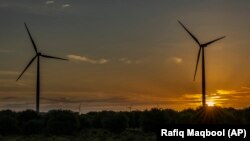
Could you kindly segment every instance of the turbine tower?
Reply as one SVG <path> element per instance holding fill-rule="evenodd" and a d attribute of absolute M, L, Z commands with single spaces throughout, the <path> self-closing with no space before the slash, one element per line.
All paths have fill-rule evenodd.
<path fill-rule="evenodd" d="M 37 50 L 37 47 L 32 37 L 27 25 L 26 24 L 25 22 L 24 24 L 27 31 L 32 44 L 34 48 L 35 54 L 35 56 L 33 57 L 25 68 L 17 79 L 16 81 L 18 81 L 24 73 L 29 67 L 36 58 L 37 60 L 37 75 L 36 92 L 36 109 L 37 113 L 39 113 L 40 97 L 40 57 L 55 59 L 66 60 L 68 59 L 65 59 L 57 57 L 47 55 L 43 54 Z"/>
<path fill-rule="evenodd" d="M 200 57 L 200 54 L 202 54 L 202 106 L 205 107 L 206 105 L 206 85 L 205 68 L 205 47 L 206 47 L 211 44 L 215 42 L 224 38 L 226 37 L 224 36 L 216 39 L 203 44 L 201 44 L 197 38 L 183 25 L 180 21 L 178 21 L 180 25 L 184 28 L 197 44 L 198 44 L 199 48 L 197 59 L 195 70 L 194 78 L 194 82 L 195 80 L 197 70 Z"/>

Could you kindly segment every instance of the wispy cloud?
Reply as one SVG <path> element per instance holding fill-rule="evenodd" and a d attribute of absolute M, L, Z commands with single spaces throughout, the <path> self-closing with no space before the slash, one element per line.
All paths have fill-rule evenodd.
<path fill-rule="evenodd" d="M 52 4 L 56 2 L 52 0 L 51 0 L 47 1 L 46 0 L 45 4 Z"/>
<path fill-rule="evenodd" d="M 249 91 L 249 87 L 241 87 L 241 88 L 234 90 L 219 89 L 214 93 L 208 93 L 206 97 L 207 97 L 207 102 L 211 101 L 215 103 L 217 106 L 221 106 L 225 107 L 229 106 L 240 107 L 248 103 Z M 187 101 L 187 103 L 191 104 L 190 102 L 194 102 L 192 104 L 195 105 L 200 106 L 201 104 L 201 100 L 202 94 L 197 94 L 185 94 L 180 97 L 180 99 Z M 233 105 L 231 104 L 234 103 Z"/>
<path fill-rule="evenodd" d="M 107 59 L 101 58 L 103 59 L 92 59 L 85 56 L 74 55 L 70 54 L 72 55 L 67 55 L 68 58 L 73 61 L 78 61 L 94 64 L 105 64 L 109 62 L 109 60 Z"/>
<path fill-rule="evenodd" d="M 0 75 L 17 75 L 21 73 L 16 71 L 11 71 L 3 70 L 5 71 L 0 71 Z"/>
<path fill-rule="evenodd" d="M 8 70 L 0 70 L 0 75 L 20 75 L 21 72 Z M 24 75 L 31 75 L 31 73 L 27 73 Z"/>
<path fill-rule="evenodd" d="M 250 90 L 250 87 L 248 86 L 242 86 L 241 88 L 246 90 Z"/>
<path fill-rule="evenodd" d="M 63 4 L 62 7 L 63 8 L 71 7 L 71 5 L 69 4 Z"/>
<path fill-rule="evenodd" d="M 114 97 L 100 98 L 96 98 L 92 99 L 90 98 L 78 100 L 72 100 L 69 98 L 64 97 L 58 98 L 54 98 L 42 97 L 42 99 L 53 103 L 57 102 L 58 103 L 94 103 L 92 102 L 97 103 L 126 103 L 130 101 L 127 98 L 123 97 Z"/>
<path fill-rule="evenodd" d="M 226 90 L 220 89 L 216 91 L 217 94 L 224 95 L 238 94 L 242 94 L 247 93 L 247 91 L 239 90 Z"/>
<path fill-rule="evenodd" d="M 120 58 L 119 61 L 124 63 L 127 64 L 138 64 L 142 61 L 138 60 L 131 60 L 127 58 Z"/>
<path fill-rule="evenodd" d="M 9 96 L 5 97 L 1 97 L 0 100 L 14 100 L 19 98 L 16 97 Z"/>
<path fill-rule="evenodd" d="M 21 82 L 17 82 L 13 79 L 3 79 L 1 80 L 0 81 L 0 90 L 3 88 L 9 88 L 14 89 L 18 87 L 22 87 L 27 85 L 26 84 Z"/>
<path fill-rule="evenodd" d="M 179 57 L 172 57 L 170 60 L 175 63 L 178 64 L 179 64 L 183 62 L 183 59 Z"/>

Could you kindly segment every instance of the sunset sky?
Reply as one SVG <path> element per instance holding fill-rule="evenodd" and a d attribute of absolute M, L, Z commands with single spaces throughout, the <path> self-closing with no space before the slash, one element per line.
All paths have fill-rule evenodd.
<path fill-rule="evenodd" d="M 250 0 L 133 0 L 0 0 L 0 110 L 4 109 L 21 110 L 35 108 L 36 61 L 30 67 L 17 83 L 16 80 L 20 73 L 35 54 L 24 25 L 24 21 L 28 24 L 39 51 L 51 55 L 69 59 L 69 61 L 52 60 L 41 57 L 41 111 L 60 108 L 78 111 L 80 103 L 82 112 L 108 110 L 127 110 L 131 106 L 133 110 L 142 110 L 154 107 L 163 108 L 172 108 L 178 110 L 189 108 L 194 108 L 201 105 L 201 67 L 199 63 L 197 78 L 194 83 L 193 78 L 198 48 L 196 44 L 179 24 L 177 20 L 181 20 L 191 32 L 203 43 L 225 35 L 226 38 L 213 44 L 206 49 L 207 101 L 213 101 L 217 106 L 241 108 L 250 106 L 250 67 L 249 63 L 250 47 Z"/>

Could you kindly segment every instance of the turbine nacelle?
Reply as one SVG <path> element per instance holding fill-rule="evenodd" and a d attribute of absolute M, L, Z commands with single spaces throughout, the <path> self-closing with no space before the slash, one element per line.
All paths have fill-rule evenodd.
<path fill-rule="evenodd" d="M 208 42 L 204 44 L 201 44 L 200 47 L 206 47 L 211 44 L 222 39 L 226 37 L 227 36 L 223 36 L 223 37 L 218 38 L 214 40 Z"/>
<path fill-rule="evenodd" d="M 204 47 L 202 48 L 209 46 L 204 44 L 203 44 L 199 46 L 202 47 Z"/>

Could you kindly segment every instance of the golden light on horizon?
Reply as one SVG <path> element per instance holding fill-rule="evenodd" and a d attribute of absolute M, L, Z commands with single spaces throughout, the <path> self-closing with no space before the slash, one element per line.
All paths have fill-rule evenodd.
<path fill-rule="evenodd" d="M 215 106 L 215 102 L 213 101 L 208 101 L 207 104 L 210 108 L 211 107 Z"/>
<path fill-rule="evenodd" d="M 221 94 L 231 94 L 238 93 L 234 90 L 223 90 L 221 89 L 216 91 L 218 92 L 216 93 Z"/>

